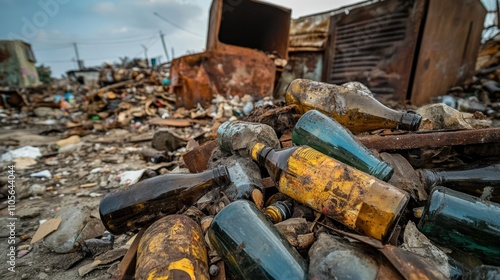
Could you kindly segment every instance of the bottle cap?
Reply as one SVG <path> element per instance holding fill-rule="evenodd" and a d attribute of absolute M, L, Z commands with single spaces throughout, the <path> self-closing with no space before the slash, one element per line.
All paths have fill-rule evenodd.
<path fill-rule="evenodd" d="M 230 181 L 229 173 L 227 167 L 225 166 L 218 166 L 217 168 L 213 169 L 213 173 L 215 177 L 215 179 L 220 186 L 228 184 Z"/>
<path fill-rule="evenodd" d="M 412 131 L 416 131 L 419 128 L 422 118 L 420 115 L 414 112 L 405 112 L 401 118 L 400 122 L 397 127 L 397 129 Z"/>

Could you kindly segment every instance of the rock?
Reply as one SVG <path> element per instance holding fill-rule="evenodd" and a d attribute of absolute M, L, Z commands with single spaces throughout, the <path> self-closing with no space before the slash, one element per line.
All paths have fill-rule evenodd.
<path fill-rule="evenodd" d="M 56 113 L 54 109 L 53 108 L 45 107 L 38 107 L 33 109 L 34 114 L 38 117 L 51 117 L 56 115 Z"/>
<path fill-rule="evenodd" d="M 42 272 L 40 272 L 37 279 L 44 280 L 50 279 L 49 278 L 49 277 L 46 273 Z"/>
<path fill-rule="evenodd" d="M 16 194 L 18 199 L 22 199 L 27 198 L 32 195 L 31 190 L 32 192 L 31 187 L 27 180 L 16 180 Z"/>
<path fill-rule="evenodd" d="M 182 147 L 186 145 L 186 142 L 175 135 L 171 131 L 167 130 L 158 130 L 154 135 L 152 141 L 152 148 L 153 148 L 160 151 L 166 151 L 173 152 Z"/>
<path fill-rule="evenodd" d="M 40 215 L 40 213 L 41 209 L 37 207 L 24 207 L 26 208 L 21 208 L 21 209 L 17 211 L 17 215 L 18 215 L 20 219 L 28 219 L 36 217 Z"/>
<path fill-rule="evenodd" d="M 287 239 L 290 244 L 300 250 L 309 248 L 309 247 L 314 241 L 314 235 L 309 231 L 310 226 L 306 219 L 300 218 L 291 218 L 274 225 L 282 235 Z M 306 234 L 308 236 L 302 236 Z"/>
<path fill-rule="evenodd" d="M 430 242 L 428 238 L 423 234 L 419 232 L 415 224 L 411 221 L 409 221 L 405 228 L 404 235 L 404 242 L 401 246 L 401 248 L 411 252 L 424 258 L 428 262 L 433 265 L 444 275 L 448 278 L 450 277 L 450 267 L 447 255 L 441 250 Z"/>
<path fill-rule="evenodd" d="M 45 238 L 44 242 L 45 246 L 58 253 L 66 253 L 75 251 L 77 248 L 77 244 L 75 244 L 78 236 L 83 228 L 90 214 L 90 210 L 86 207 L 82 208 L 76 207 L 66 207 L 68 208 L 63 208 L 58 211 L 55 216 L 57 217 L 61 217 L 62 220 L 57 231 Z"/>
<path fill-rule="evenodd" d="M 95 218 L 90 218 L 90 219 L 80 233 L 76 241 L 77 245 L 79 246 L 83 244 L 85 240 L 92 239 L 97 237 L 102 236 L 105 230 L 104 226 L 100 220 Z"/>
<path fill-rule="evenodd" d="M 32 195 L 40 196 L 43 195 L 46 191 L 46 186 L 44 186 L 39 184 L 35 184 L 30 187 L 31 196 Z"/>
<path fill-rule="evenodd" d="M 419 114 L 423 117 L 423 120 L 419 130 L 431 130 L 454 129 L 474 129 L 471 125 L 464 120 L 464 114 L 459 111 L 448 106 L 442 103 L 432 104 L 421 107 L 417 112 Z"/>

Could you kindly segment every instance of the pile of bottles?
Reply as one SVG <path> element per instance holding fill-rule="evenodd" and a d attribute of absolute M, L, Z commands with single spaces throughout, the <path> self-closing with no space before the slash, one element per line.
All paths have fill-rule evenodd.
<path fill-rule="evenodd" d="M 280 149 L 278 139 L 272 128 L 264 124 L 236 121 L 223 123 L 218 130 L 218 142 L 221 150 L 233 155 L 219 166 L 197 174 L 169 174 L 156 176 L 110 194 L 103 198 L 99 207 L 101 218 L 106 228 L 113 234 L 121 234 L 148 226 L 138 248 L 136 274 L 136 279 L 209 279 L 211 270 L 205 240 L 223 260 L 232 275 L 238 279 L 324 279 L 320 267 L 338 267 L 338 271 L 327 269 L 330 277 L 341 279 L 343 275 L 358 279 L 376 279 L 382 268 L 374 252 L 335 238 L 324 238 L 332 248 L 323 253 L 318 262 L 319 249 L 310 251 L 309 256 L 299 253 L 273 225 L 294 216 L 294 205 L 306 206 L 330 219 L 332 224 L 384 244 L 389 242 L 401 217 L 406 215 L 410 196 L 407 192 L 387 182 L 393 177 L 394 169 L 358 141 L 353 133 L 382 129 L 417 130 L 422 119 L 417 113 L 395 111 L 378 102 L 360 83 L 351 83 L 340 86 L 299 79 L 292 82 L 287 89 L 286 100 L 288 104 L 295 104 L 302 115 L 292 131 L 293 147 Z M 430 194 L 418 225 L 419 230 L 434 242 L 447 248 L 475 255 L 488 265 L 469 272 L 464 269 L 452 275 L 466 279 L 468 274 L 499 277 L 500 253 L 500 203 L 500 163 L 484 167 L 480 166 L 463 170 L 418 170 L 422 183 Z M 232 202 L 218 212 L 208 226 L 203 227 L 186 216 L 176 214 L 195 203 L 203 196 L 216 188 L 224 188 Z M 287 198 L 262 208 L 265 195 L 261 174 L 269 175 L 278 191 Z M 391 267 L 389 275 L 402 275 L 397 267 Z M 347 259 L 360 265 L 342 265 Z M 416 274 L 424 280 L 426 268 Z M 433 273 L 428 279 L 446 279 Z"/>

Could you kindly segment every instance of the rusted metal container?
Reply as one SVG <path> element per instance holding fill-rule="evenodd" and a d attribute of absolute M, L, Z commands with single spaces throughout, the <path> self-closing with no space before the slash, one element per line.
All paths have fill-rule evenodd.
<path fill-rule="evenodd" d="M 181 57 L 173 60 L 171 70 L 171 79 L 173 90 L 177 97 L 176 106 L 180 107 L 193 108 L 199 103 L 204 106 L 210 103 L 214 95 L 219 94 L 225 96 L 241 96 L 248 94 L 257 99 L 273 95 L 275 79 L 279 62 L 287 59 L 289 29 L 291 17 L 291 10 L 259 1 L 247 0 L 214 0 L 211 7 L 206 52 Z"/>
<path fill-rule="evenodd" d="M 139 280 L 142 279 L 189 279 L 206 280 L 210 279 L 209 274 L 207 252 L 202 231 L 199 225 L 187 216 L 181 215 L 170 215 L 159 220 L 152 224 L 145 232 L 141 239 L 137 252 L 137 260 L 135 278 Z"/>

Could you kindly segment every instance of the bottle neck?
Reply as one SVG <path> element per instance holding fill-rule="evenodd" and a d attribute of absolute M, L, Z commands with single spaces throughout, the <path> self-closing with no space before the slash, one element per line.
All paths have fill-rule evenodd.
<path fill-rule="evenodd" d="M 229 173 L 226 167 L 224 166 L 219 166 L 211 170 L 212 171 L 212 175 L 215 182 L 219 187 L 222 186 L 227 185 L 230 181 Z"/>
<path fill-rule="evenodd" d="M 370 170 L 370 173 L 376 177 L 386 182 L 390 180 L 394 172 L 394 170 L 390 165 L 383 161 L 379 160 L 377 164 Z"/>
<path fill-rule="evenodd" d="M 416 131 L 419 128 L 422 118 L 419 114 L 412 112 L 405 112 L 401 117 L 401 118 L 397 126 L 397 129 L 412 131 Z"/>
<path fill-rule="evenodd" d="M 423 170 L 419 170 L 419 174 L 421 181 L 424 185 L 424 186 L 427 191 L 431 191 L 434 187 L 442 184 L 443 183 L 442 176 L 440 176 L 438 172 L 428 169 L 421 169 Z"/>
<path fill-rule="evenodd" d="M 253 160 L 259 163 L 259 165 L 266 167 L 267 170 L 272 179 L 276 182 L 278 180 L 282 170 L 286 170 L 288 163 L 288 159 L 299 147 L 294 147 L 282 150 L 276 150 L 269 147 L 261 143 L 256 143 L 250 150 L 250 154 Z"/>

